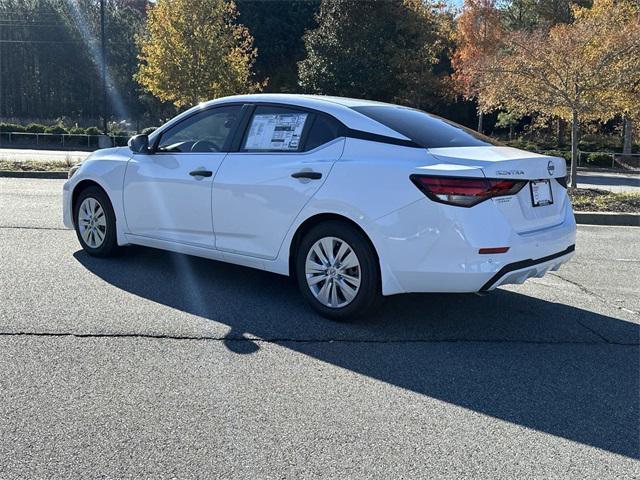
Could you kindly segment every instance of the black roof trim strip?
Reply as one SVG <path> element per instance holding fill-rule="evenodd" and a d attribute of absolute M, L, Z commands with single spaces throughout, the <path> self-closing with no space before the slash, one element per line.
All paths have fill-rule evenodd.
<path fill-rule="evenodd" d="M 495 283 L 506 274 L 511 272 L 549 261 L 563 256 L 575 251 L 575 244 L 570 246 L 566 250 L 541 258 L 524 260 L 506 265 L 502 268 L 488 281 L 481 287 L 480 292 L 486 291 Z"/>
<path fill-rule="evenodd" d="M 383 135 L 368 132 L 349 128 L 346 128 L 344 134 L 347 137 L 371 141 L 414 148 L 424 148 L 411 140 L 405 140 Z"/>

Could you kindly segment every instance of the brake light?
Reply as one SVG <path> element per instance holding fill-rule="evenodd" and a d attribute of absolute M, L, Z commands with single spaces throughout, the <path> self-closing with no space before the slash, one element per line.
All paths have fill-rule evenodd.
<path fill-rule="evenodd" d="M 519 192 L 527 182 L 515 180 L 499 179 L 476 178 L 411 175 L 411 180 L 427 197 L 434 201 L 457 206 L 470 207 L 493 197 L 513 195 Z"/>

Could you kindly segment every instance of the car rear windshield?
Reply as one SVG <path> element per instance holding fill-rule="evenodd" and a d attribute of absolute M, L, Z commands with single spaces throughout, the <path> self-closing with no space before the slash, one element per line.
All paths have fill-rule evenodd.
<path fill-rule="evenodd" d="M 431 114 L 418 110 L 406 107 L 385 105 L 386 106 L 366 106 L 352 107 L 352 109 L 367 116 L 380 123 L 400 133 L 419 145 L 426 148 L 463 147 L 499 145 L 494 140 L 468 128 Z"/>

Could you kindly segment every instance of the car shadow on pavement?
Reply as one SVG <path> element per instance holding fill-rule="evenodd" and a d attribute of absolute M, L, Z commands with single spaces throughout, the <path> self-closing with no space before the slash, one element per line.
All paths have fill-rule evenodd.
<path fill-rule="evenodd" d="M 374 316 L 351 323 L 333 323 L 313 313 L 299 294 L 292 279 L 256 270 L 142 247 L 129 247 L 117 258 L 107 260 L 92 258 L 80 250 L 73 255 L 83 266 L 112 285 L 143 298 L 229 326 L 224 345 L 238 354 L 250 354 L 259 350 L 261 341 L 270 341 L 330 364 L 409 390 L 509 422 L 630 457 L 639 457 L 640 441 L 638 429 L 640 376 L 637 348 L 640 332 L 637 324 L 560 303 L 556 303 L 500 289 L 487 296 L 426 294 L 390 297 Z"/>

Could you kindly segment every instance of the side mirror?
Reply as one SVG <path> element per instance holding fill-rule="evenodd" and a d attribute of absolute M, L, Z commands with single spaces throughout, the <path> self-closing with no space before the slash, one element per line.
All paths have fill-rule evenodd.
<path fill-rule="evenodd" d="M 149 143 L 148 136 L 144 134 L 140 134 L 134 136 L 130 138 L 128 142 L 128 146 L 133 153 L 138 153 L 145 154 L 150 153 L 149 148 Z"/>

